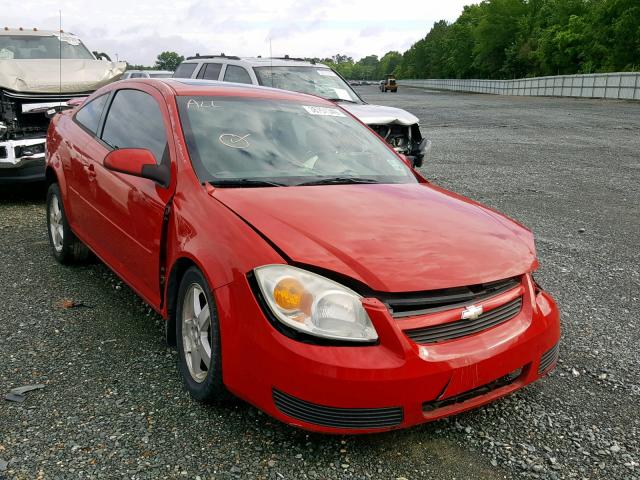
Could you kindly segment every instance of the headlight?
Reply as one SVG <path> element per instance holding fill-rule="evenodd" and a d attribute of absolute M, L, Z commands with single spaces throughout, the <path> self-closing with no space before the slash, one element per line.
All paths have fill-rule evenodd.
<path fill-rule="evenodd" d="M 254 269 L 258 285 L 270 309 L 279 321 L 296 330 L 322 338 L 360 342 L 369 342 L 377 340 L 378 336 L 361 302 L 361 296 L 348 288 L 321 276 L 298 268 L 286 265 L 268 265 Z"/>

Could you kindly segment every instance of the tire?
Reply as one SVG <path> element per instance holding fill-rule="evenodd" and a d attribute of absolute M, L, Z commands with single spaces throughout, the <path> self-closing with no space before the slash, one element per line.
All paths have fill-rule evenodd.
<path fill-rule="evenodd" d="M 224 385 L 222 374 L 221 341 L 219 325 L 216 306 L 207 282 L 200 270 L 195 267 L 190 267 L 185 273 L 180 284 L 176 312 L 176 336 L 178 351 L 178 367 L 185 387 L 196 401 L 207 403 L 219 403 L 229 401 L 232 397 Z M 203 313 L 208 310 L 208 314 Z M 200 323 L 195 322 L 199 319 Z"/>
<path fill-rule="evenodd" d="M 68 223 L 58 184 L 54 183 L 49 186 L 47 193 L 46 204 L 47 232 L 52 253 L 55 259 L 61 264 L 68 265 L 85 261 L 89 256 L 90 250 L 75 236 Z"/>

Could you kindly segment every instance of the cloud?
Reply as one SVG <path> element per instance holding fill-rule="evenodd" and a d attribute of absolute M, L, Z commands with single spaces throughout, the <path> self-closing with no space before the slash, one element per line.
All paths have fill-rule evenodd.
<path fill-rule="evenodd" d="M 274 55 L 310 56 L 325 57 L 340 53 L 358 58 L 371 54 L 381 56 L 388 50 L 403 51 L 426 34 L 435 21 L 442 19 L 454 20 L 470 0 L 399 0 L 392 5 L 386 0 L 351 0 L 347 2 L 335 0 L 175 0 L 166 3 L 155 0 L 37 0 L 23 0 L 19 2 L 5 2 L 2 11 L 4 25 L 54 29 L 58 29 L 58 10 L 62 8 L 64 30 L 76 32 L 91 50 L 102 51 L 134 63 L 152 65 L 160 51 L 171 50 L 186 55 L 223 52 L 243 56 L 268 55 L 271 38 Z"/>
<path fill-rule="evenodd" d="M 387 30 L 383 27 L 371 25 L 366 27 L 360 31 L 360 37 L 373 37 L 381 34 L 385 32 Z"/>

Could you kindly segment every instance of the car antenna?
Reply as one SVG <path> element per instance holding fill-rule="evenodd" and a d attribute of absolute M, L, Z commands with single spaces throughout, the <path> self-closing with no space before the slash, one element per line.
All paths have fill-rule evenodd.
<path fill-rule="evenodd" d="M 272 89 L 274 85 L 273 80 L 273 75 L 274 77 L 273 70 L 273 63 L 272 44 L 272 40 L 273 39 L 269 38 L 270 48 L 270 69 L 271 85 Z"/>

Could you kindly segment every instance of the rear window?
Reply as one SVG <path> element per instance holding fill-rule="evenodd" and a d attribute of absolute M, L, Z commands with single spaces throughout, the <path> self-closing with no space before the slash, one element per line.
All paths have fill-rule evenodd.
<path fill-rule="evenodd" d="M 190 78 L 194 71 L 198 63 L 181 63 L 177 68 L 173 75 L 174 78 Z"/>

